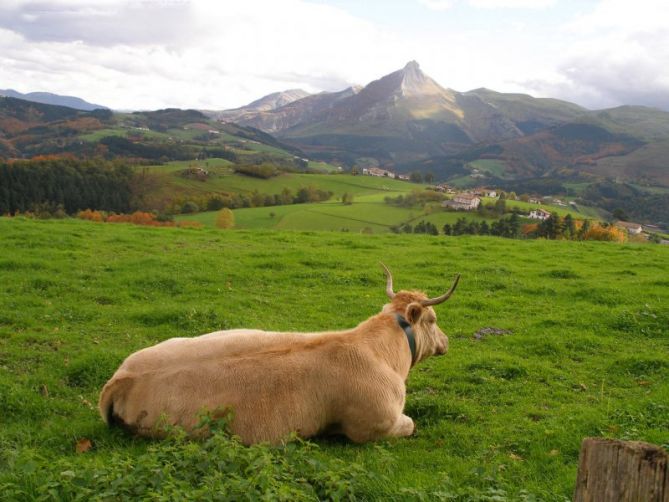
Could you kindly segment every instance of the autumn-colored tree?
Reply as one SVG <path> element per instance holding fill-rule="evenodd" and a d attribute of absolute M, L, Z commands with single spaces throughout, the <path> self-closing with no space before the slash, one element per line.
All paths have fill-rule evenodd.
<path fill-rule="evenodd" d="M 604 227 L 598 224 L 592 226 L 584 236 L 585 240 L 609 241 L 616 242 L 625 242 L 626 236 L 624 231 L 614 226 Z"/>
<path fill-rule="evenodd" d="M 90 209 L 86 209 L 78 212 L 77 217 L 81 219 L 99 222 L 106 221 L 102 213 L 98 211 L 94 211 Z"/>
<path fill-rule="evenodd" d="M 216 220 L 216 224 L 217 228 L 226 229 L 233 228 L 235 224 L 233 212 L 227 208 L 223 208 L 217 213 Z"/>
<path fill-rule="evenodd" d="M 535 223 L 530 223 L 526 224 L 521 225 L 521 234 L 526 237 L 529 237 L 536 236 L 538 229 L 539 225 Z"/>

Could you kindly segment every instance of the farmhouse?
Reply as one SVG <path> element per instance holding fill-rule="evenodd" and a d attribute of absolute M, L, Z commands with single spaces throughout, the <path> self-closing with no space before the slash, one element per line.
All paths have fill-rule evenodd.
<path fill-rule="evenodd" d="M 468 193 L 462 193 L 454 196 L 452 200 L 444 201 L 442 204 L 443 207 L 459 210 L 476 210 L 478 207 L 481 201 L 480 197 L 474 194 Z"/>
<path fill-rule="evenodd" d="M 639 235 L 642 231 L 642 226 L 637 223 L 621 221 L 616 221 L 615 226 L 623 230 L 625 230 L 631 235 Z"/>
<path fill-rule="evenodd" d="M 551 213 L 541 208 L 531 210 L 528 217 L 532 219 L 546 220 L 547 219 L 551 216 Z"/>
<path fill-rule="evenodd" d="M 390 171 L 383 169 L 375 167 L 371 167 L 366 170 L 367 172 L 363 169 L 363 174 L 367 174 L 371 176 L 382 177 L 394 177 L 394 173 Z"/>

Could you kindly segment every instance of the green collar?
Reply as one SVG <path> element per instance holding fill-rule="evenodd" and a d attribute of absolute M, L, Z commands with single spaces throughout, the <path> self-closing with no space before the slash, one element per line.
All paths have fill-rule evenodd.
<path fill-rule="evenodd" d="M 416 346 L 415 335 L 411 326 L 405 318 L 401 314 L 396 314 L 396 319 L 399 325 L 403 330 L 407 339 L 411 353 L 412 362 L 412 366 L 414 365 L 416 358 Z"/>

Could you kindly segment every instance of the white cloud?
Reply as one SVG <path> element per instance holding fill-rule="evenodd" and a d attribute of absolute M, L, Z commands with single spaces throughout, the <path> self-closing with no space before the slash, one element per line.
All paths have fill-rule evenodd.
<path fill-rule="evenodd" d="M 0 88 L 13 87 L 22 92 L 41 90 L 74 95 L 116 108 L 197 107 L 215 109 L 237 106 L 281 89 L 301 87 L 313 92 L 342 89 L 351 83 L 366 82 L 402 65 L 413 56 L 409 47 L 368 22 L 335 7 L 298 0 L 273 1 L 251 0 L 235 3 L 200 0 L 168 2 L 122 2 L 86 0 L 59 0 L 50 2 L 18 1 L 0 6 Z M 31 21 L 24 19 L 26 14 L 36 17 Z"/>
<path fill-rule="evenodd" d="M 522 8 L 529 9 L 541 9 L 555 5 L 557 0 L 468 0 L 469 4 L 477 8 L 492 9 L 507 9 L 505 8 L 514 9 Z"/>
<path fill-rule="evenodd" d="M 669 3 L 650 0 L 633 4 L 617 0 L 602 0 L 591 10 L 564 26 L 564 32 L 569 43 L 565 45 L 560 58 L 556 63 L 557 78 L 528 83 L 529 87 L 544 95 L 557 95 L 565 99 L 579 100 L 591 107 L 600 108 L 628 104 L 638 104 L 669 109 Z"/>
<path fill-rule="evenodd" d="M 429 9 L 437 11 L 442 11 L 450 9 L 454 4 L 454 0 L 419 0 L 419 4 L 420 4 Z"/>
<path fill-rule="evenodd" d="M 90 101 L 121 109 L 175 107 L 218 109 L 240 106 L 270 92 L 300 87 L 308 91 L 339 90 L 351 84 L 364 84 L 399 68 L 414 58 L 440 84 L 463 91 L 482 86 L 505 92 L 525 92 L 571 100 L 593 107 L 630 103 L 663 105 L 669 101 L 669 1 L 649 0 L 634 3 L 618 0 L 581 3 L 562 11 L 565 4 L 551 0 L 427 0 L 405 4 L 410 14 L 392 23 L 390 8 L 383 24 L 376 23 L 373 13 L 363 18 L 318 0 L 247 0 L 243 2 L 195 0 L 0 0 L 0 88 L 14 88 L 21 92 L 43 90 L 82 97 Z M 529 7 L 552 7 L 550 17 Z M 506 12 L 483 12 L 483 8 L 508 8 Z M 445 10 L 439 16 L 429 8 Z M 520 14 L 511 8 L 528 8 Z"/>

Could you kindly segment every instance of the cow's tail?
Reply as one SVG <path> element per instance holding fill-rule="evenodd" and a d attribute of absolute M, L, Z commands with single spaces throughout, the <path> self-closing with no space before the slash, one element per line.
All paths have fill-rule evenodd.
<path fill-rule="evenodd" d="M 128 391 L 132 383 L 132 377 L 127 376 L 123 377 L 119 377 L 115 375 L 103 388 L 100 396 L 98 406 L 100 414 L 102 418 L 108 426 L 119 425 L 124 425 L 123 421 L 114 410 L 114 403 L 119 402 Z"/>

